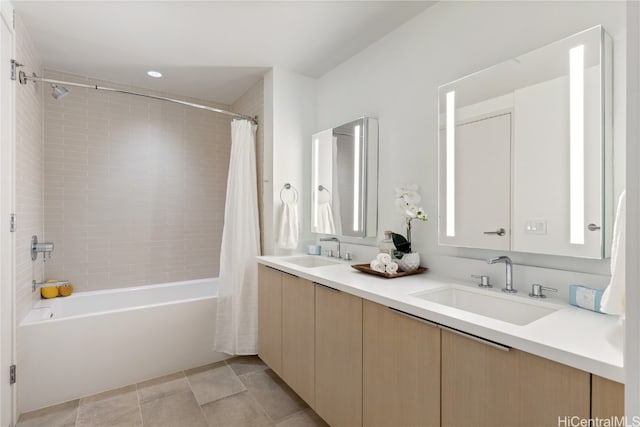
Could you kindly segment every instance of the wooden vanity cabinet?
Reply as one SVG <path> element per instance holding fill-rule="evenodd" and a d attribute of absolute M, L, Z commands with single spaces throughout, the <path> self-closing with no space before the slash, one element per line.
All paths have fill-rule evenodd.
<path fill-rule="evenodd" d="M 280 376 L 282 376 L 282 272 L 263 265 L 259 263 L 258 270 L 258 355 L 270 368 Z"/>
<path fill-rule="evenodd" d="M 363 307 L 363 425 L 369 427 L 382 426 L 440 426 L 440 328 L 421 321 L 376 303 L 364 300 Z"/>
<path fill-rule="evenodd" d="M 583 371 L 514 349 L 505 350 L 447 330 L 442 330 L 442 426 L 529 426 L 558 425 L 558 417 L 573 416 L 588 419 L 590 415 L 590 374 Z"/>
<path fill-rule="evenodd" d="M 624 416 L 624 384 L 609 380 L 605 378 L 592 374 L 591 379 L 591 385 L 592 389 L 591 398 L 591 414 L 592 418 L 599 418 L 601 419 L 615 417 L 619 419 Z"/>
<path fill-rule="evenodd" d="M 316 283 L 315 288 L 315 347 L 316 351 L 315 366 L 315 403 L 314 410 L 332 427 L 349 427 L 362 426 L 362 299 Z"/>

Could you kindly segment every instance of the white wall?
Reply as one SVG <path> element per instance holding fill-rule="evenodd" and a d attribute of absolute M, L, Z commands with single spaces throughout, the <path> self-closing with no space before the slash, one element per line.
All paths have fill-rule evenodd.
<path fill-rule="evenodd" d="M 263 254 L 282 254 L 287 252 L 276 247 L 275 243 L 281 211 L 280 191 L 285 183 L 290 183 L 299 193 L 299 215 L 301 230 L 299 248 L 303 247 L 306 241 L 312 239 L 309 231 L 310 209 L 310 180 L 311 136 L 315 131 L 316 109 L 314 101 L 316 96 L 316 80 L 278 68 L 274 68 L 265 78 L 265 122 L 269 122 L 270 117 L 271 129 L 265 128 L 265 156 L 264 181 L 265 212 L 264 217 L 265 225 Z M 268 215 L 272 215 L 273 232 L 268 231 Z M 269 207 L 267 200 L 272 200 Z"/>
<path fill-rule="evenodd" d="M 318 129 L 324 129 L 363 115 L 378 117 L 380 126 L 379 231 L 390 228 L 403 233 L 402 221 L 393 206 L 394 188 L 405 183 L 419 183 L 425 209 L 431 221 L 417 224 L 413 228 L 416 249 L 420 251 L 426 264 L 435 273 L 465 279 L 472 273 L 490 274 L 498 285 L 505 281 L 503 267 L 486 264 L 483 260 L 498 253 L 492 251 L 441 247 L 437 245 L 437 90 L 440 85 L 601 23 L 614 40 L 614 150 L 615 172 L 614 187 L 617 194 L 624 186 L 625 156 L 625 4 L 621 2 L 440 2 L 318 80 Z M 510 256 L 517 265 L 514 269 L 515 286 L 524 292 L 534 281 L 562 289 L 561 296 L 567 297 L 567 284 L 576 283 L 602 288 L 607 284 L 609 261 L 595 261 L 511 252 Z M 546 268 L 526 267 L 522 265 L 541 266 Z"/>

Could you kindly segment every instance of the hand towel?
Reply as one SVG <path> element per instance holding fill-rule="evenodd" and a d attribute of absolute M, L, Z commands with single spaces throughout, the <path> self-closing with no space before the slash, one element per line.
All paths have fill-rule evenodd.
<path fill-rule="evenodd" d="M 371 261 L 370 266 L 371 269 L 378 272 L 385 273 L 386 270 L 384 265 L 381 263 L 376 259 L 375 259 Z"/>
<path fill-rule="evenodd" d="M 625 315 L 625 283 L 626 253 L 625 249 L 626 219 L 626 189 L 620 196 L 618 203 L 614 227 L 611 252 L 611 278 L 609 284 L 604 293 L 601 300 L 601 311 L 605 313 L 621 315 Z"/>
<path fill-rule="evenodd" d="M 399 266 L 398 265 L 396 262 L 389 262 L 391 263 L 387 264 L 385 269 L 386 273 L 392 274 L 396 274 L 398 271 Z"/>
<path fill-rule="evenodd" d="M 383 266 L 387 266 L 392 261 L 390 255 L 386 253 L 379 253 L 376 258 L 378 262 L 380 262 Z"/>
<path fill-rule="evenodd" d="M 329 202 L 318 203 L 317 219 L 318 221 L 317 228 L 317 232 L 324 234 L 336 234 L 336 229 L 335 227 L 331 205 Z"/>
<path fill-rule="evenodd" d="M 277 246 L 282 249 L 297 249 L 299 236 L 299 230 L 298 209 L 297 200 L 292 200 L 282 203 L 282 211 L 277 238 Z"/>

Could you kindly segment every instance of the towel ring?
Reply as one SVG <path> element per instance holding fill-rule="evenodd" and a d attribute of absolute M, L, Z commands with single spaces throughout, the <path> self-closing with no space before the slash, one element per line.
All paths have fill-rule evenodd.
<path fill-rule="evenodd" d="M 281 189 L 280 194 L 280 199 L 282 203 L 286 203 L 285 202 L 282 197 L 285 190 L 289 190 L 293 192 L 294 197 L 293 201 L 296 202 L 298 201 L 298 193 L 296 189 L 289 183 L 285 183 Z"/>
<path fill-rule="evenodd" d="M 318 191 L 327 191 L 331 196 L 331 193 L 328 188 L 327 188 L 322 185 L 318 185 Z"/>

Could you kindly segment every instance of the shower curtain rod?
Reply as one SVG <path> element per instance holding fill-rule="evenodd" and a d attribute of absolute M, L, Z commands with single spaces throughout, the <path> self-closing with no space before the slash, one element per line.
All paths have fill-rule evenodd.
<path fill-rule="evenodd" d="M 76 83 L 72 82 L 49 79 L 36 76 L 28 76 L 21 71 L 20 79 L 20 83 L 25 84 L 29 80 L 78 87 L 114 92 L 149 98 L 153 99 L 166 101 L 219 113 L 242 119 L 248 120 L 258 125 L 257 118 L 217 108 L 167 97 L 151 95 L 135 92 L 90 84 Z"/>

